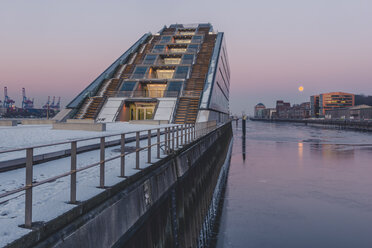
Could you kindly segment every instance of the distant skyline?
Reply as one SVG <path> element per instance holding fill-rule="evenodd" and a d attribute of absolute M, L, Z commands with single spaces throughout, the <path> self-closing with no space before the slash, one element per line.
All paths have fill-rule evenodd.
<path fill-rule="evenodd" d="M 116 0 L 104 1 L 95 0 L 91 1 L 16 1 L 2 0 L 0 4 L 0 29 L 2 33 L 0 41 L 0 91 L 7 85 L 10 96 L 16 100 L 19 107 L 21 99 L 21 88 L 25 87 L 30 98 L 34 98 L 38 107 L 45 103 L 48 96 L 62 96 L 62 104 L 65 105 L 100 74 L 118 57 L 146 32 L 155 33 L 165 25 L 176 23 L 192 23 L 209 22 L 213 24 L 215 30 L 225 32 L 231 70 L 230 103 L 232 113 L 241 114 L 241 112 L 252 113 L 254 105 L 261 101 L 268 106 L 274 105 L 277 98 L 297 104 L 309 100 L 310 95 L 333 91 L 342 91 L 360 94 L 372 95 L 372 1 L 328 0 L 299 1 L 293 0 L 273 1 L 193 1 L 120 1 Z M 304 88 L 303 92 L 297 91 L 301 84 Z M 0 100 L 4 99 L 1 91 Z"/>

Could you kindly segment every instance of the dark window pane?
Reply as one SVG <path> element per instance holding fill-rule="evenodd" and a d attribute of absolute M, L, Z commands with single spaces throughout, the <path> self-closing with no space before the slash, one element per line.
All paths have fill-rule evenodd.
<path fill-rule="evenodd" d="M 129 82 L 124 82 L 124 84 L 122 86 L 121 91 L 131 91 L 133 90 L 135 85 L 136 85 L 136 82 L 132 81 L 127 81 Z"/>
<path fill-rule="evenodd" d="M 147 67 L 136 67 L 136 68 L 133 74 L 132 78 L 137 78 L 139 79 L 144 78 L 145 74 L 147 70 Z"/>
<path fill-rule="evenodd" d="M 163 36 L 161 39 L 160 43 L 170 43 L 172 37 L 170 36 Z"/>
<path fill-rule="evenodd" d="M 157 55 L 146 55 L 146 57 L 143 63 L 144 64 L 154 64 L 157 57 Z"/>
<path fill-rule="evenodd" d="M 197 52 L 198 48 L 198 45 L 196 44 L 190 44 L 188 47 L 187 51 L 190 52 Z"/>
<path fill-rule="evenodd" d="M 166 94 L 167 97 L 177 97 L 179 93 L 181 90 L 183 83 L 184 82 L 176 81 L 172 81 L 174 82 L 169 82 L 169 84 Z"/>
<path fill-rule="evenodd" d="M 183 57 L 182 64 L 192 64 L 194 59 L 194 55 L 192 54 L 185 54 Z"/>
<path fill-rule="evenodd" d="M 163 52 L 165 46 L 163 45 L 155 45 L 153 49 L 153 53 L 159 53 Z"/>
<path fill-rule="evenodd" d="M 177 68 L 175 78 L 186 78 L 188 74 L 189 68 L 190 67 L 185 66 L 181 66 Z"/>
<path fill-rule="evenodd" d="M 192 41 L 192 43 L 201 43 L 202 39 L 202 36 L 193 36 Z"/>

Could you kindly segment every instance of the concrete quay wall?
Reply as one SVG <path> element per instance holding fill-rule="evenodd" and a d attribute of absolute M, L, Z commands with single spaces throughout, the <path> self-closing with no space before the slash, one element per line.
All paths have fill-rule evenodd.
<path fill-rule="evenodd" d="M 53 220 L 34 227 L 32 232 L 13 242 L 9 247 L 126 247 L 194 247 L 198 242 L 199 236 L 213 196 L 214 189 L 217 183 L 221 168 L 224 163 L 232 136 L 231 123 L 228 123 L 195 141 L 129 178 L 119 183 L 87 201 L 81 203 L 71 210 Z"/>

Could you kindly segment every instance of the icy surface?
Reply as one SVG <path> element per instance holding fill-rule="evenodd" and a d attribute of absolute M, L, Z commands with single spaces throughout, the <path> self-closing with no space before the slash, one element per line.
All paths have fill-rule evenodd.
<path fill-rule="evenodd" d="M 93 132 L 71 131 L 52 130 L 50 126 L 46 125 L 42 126 L 24 126 L 18 127 L 10 132 L 10 128 L 0 128 L 0 137 L 7 149 L 11 148 L 28 146 L 37 144 L 31 142 L 31 138 L 39 144 L 47 143 L 79 138 L 92 137 L 114 133 L 134 131 L 149 128 L 154 128 L 160 126 L 138 125 L 133 125 L 126 123 L 115 123 L 108 125 L 108 131 L 97 133 Z M 68 204 L 70 193 L 70 178 L 68 176 L 49 183 L 33 188 L 33 222 L 38 221 L 48 221 L 73 208 L 75 205 Z M 24 224 L 24 191 L 16 194 L 0 199 L 0 247 L 1 247 L 29 232 L 28 229 L 20 228 L 19 225 Z M 97 188 L 99 185 L 99 166 L 97 166 L 77 173 L 77 201 L 85 201 L 103 191 L 103 189 Z M 34 167 L 33 174 L 34 183 L 70 171 L 70 156 L 56 160 L 40 164 Z M 25 182 L 25 169 L 21 168 L 16 170 L 0 173 L 0 193 L 2 193 L 22 187 Z M 105 186 L 111 186 L 125 179 L 118 177 L 120 174 L 120 160 L 116 159 L 105 164 Z M 77 155 L 77 167 L 79 168 L 99 161 L 99 152 L 96 150 Z M 125 170 L 126 176 L 130 176 L 138 172 L 135 168 L 135 152 L 126 156 L 126 165 Z M 119 155 L 119 152 L 115 151 L 120 146 L 105 148 L 105 155 L 106 159 Z M 140 151 L 140 168 L 144 168 L 150 166 L 147 162 L 147 150 Z M 157 161 L 156 155 L 157 147 L 153 146 L 151 150 L 152 163 Z M 43 148 L 42 152 L 48 149 L 53 150 L 64 149 L 63 145 L 58 147 L 49 147 Z M 141 147 L 147 146 L 147 139 L 139 142 Z M 135 142 L 125 144 L 127 146 L 135 146 Z M 156 137 L 151 140 L 152 144 L 156 143 Z M 95 139 L 92 143 L 97 143 L 99 139 Z M 161 150 L 161 157 L 165 156 Z M 163 134 L 160 140 L 164 140 Z M 78 146 L 82 145 L 78 142 Z"/>
<path fill-rule="evenodd" d="M 170 125 L 135 125 L 124 122 L 119 122 L 115 123 L 107 123 L 105 132 L 80 131 L 78 130 L 53 130 L 51 125 L 23 125 L 12 127 L 0 127 L 0 151 L 27 147 L 74 140 L 93 137 L 99 137 L 113 134 L 117 134 L 154 128 L 169 126 Z M 39 148 L 34 150 L 34 155 L 38 155 L 68 149 L 70 148 L 70 144 L 61 144 L 63 145 L 58 145 Z M 5 161 L 25 157 L 25 151 L 12 152 L 12 153 L 0 154 L 0 161 Z M 78 143 L 79 146 L 94 144 L 98 143 L 98 139 L 93 139 L 91 140 L 83 141 Z M 119 139 L 119 136 L 107 138 L 107 141 Z M 127 137 L 133 136 L 135 134 L 131 134 L 126 136 Z"/>

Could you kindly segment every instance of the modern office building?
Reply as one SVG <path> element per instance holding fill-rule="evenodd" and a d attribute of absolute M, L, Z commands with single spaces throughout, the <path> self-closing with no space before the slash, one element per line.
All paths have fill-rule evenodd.
<path fill-rule="evenodd" d="M 67 106 L 63 118 L 92 119 L 102 122 L 149 120 L 155 120 L 173 123 L 191 123 L 215 120 L 222 122 L 228 119 L 229 111 L 229 100 L 230 70 L 224 35 L 222 32 L 215 32 L 211 24 L 195 24 L 189 25 L 173 24 L 163 28 L 156 34 L 146 33 L 73 100 Z"/>
<path fill-rule="evenodd" d="M 315 95 L 310 97 L 310 116 L 313 117 L 319 117 L 319 95 Z"/>
<path fill-rule="evenodd" d="M 323 117 L 326 113 L 326 111 L 339 108 L 344 108 L 351 107 L 355 105 L 355 98 L 354 94 L 341 92 L 333 92 L 329 93 L 324 93 L 319 95 L 319 115 Z"/>

